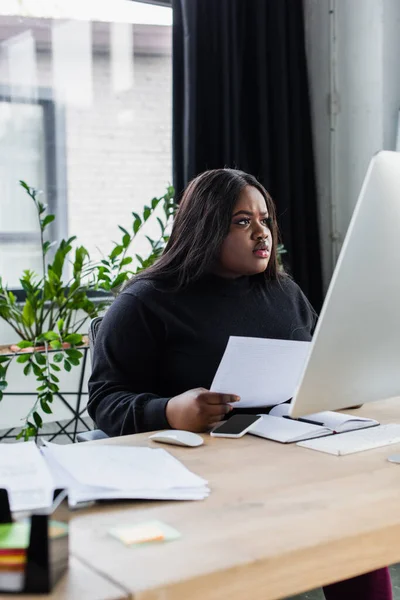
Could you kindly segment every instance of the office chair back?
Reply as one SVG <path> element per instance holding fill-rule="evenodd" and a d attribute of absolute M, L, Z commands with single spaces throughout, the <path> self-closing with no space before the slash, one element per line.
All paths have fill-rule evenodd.
<path fill-rule="evenodd" d="M 93 364 L 93 354 L 94 344 L 102 321 L 102 317 L 96 317 L 90 322 L 88 334 L 89 340 L 89 350 L 91 358 Z M 101 430 L 95 429 L 96 430 L 81 433 L 77 434 L 77 441 L 79 442 L 94 441 L 92 440 L 104 439 L 110 437 Z"/>
<path fill-rule="evenodd" d="M 101 324 L 103 317 L 97 317 L 93 319 L 92 319 L 89 326 L 88 336 L 89 338 L 89 348 L 92 364 L 93 362 L 93 354 L 94 344 Z"/>

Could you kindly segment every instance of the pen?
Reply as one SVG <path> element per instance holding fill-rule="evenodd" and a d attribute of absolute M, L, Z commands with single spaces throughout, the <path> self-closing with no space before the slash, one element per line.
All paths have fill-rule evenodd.
<path fill-rule="evenodd" d="M 323 422 L 320 422 L 309 419 L 303 418 L 293 418 L 287 415 L 282 415 L 284 419 L 285 418 L 291 420 L 296 420 L 300 422 L 303 422 L 316 425 L 319 426 L 325 426 Z"/>
<path fill-rule="evenodd" d="M 320 426 L 324 426 L 324 423 L 315 421 L 309 419 L 303 418 L 299 418 L 296 420 L 303 422 Z"/>

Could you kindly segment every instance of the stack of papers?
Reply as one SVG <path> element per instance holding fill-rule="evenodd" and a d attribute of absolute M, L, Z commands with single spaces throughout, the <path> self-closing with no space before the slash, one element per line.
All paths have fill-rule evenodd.
<path fill-rule="evenodd" d="M 200 500 L 208 496 L 209 489 L 205 480 L 194 474 L 165 450 L 142 447 L 114 446 L 94 446 L 79 444 L 64 446 L 47 443 L 42 452 L 58 486 L 68 488 L 70 506 L 84 502 L 102 499 L 151 499 L 174 500 Z"/>
<path fill-rule="evenodd" d="M 8 492 L 11 511 L 33 511 L 43 509 L 50 509 L 53 503 L 54 481 L 39 450 L 34 442 L 11 444 L 0 444 L 0 488 L 5 488 Z"/>
<path fill-rule="evenodd" d="M 79 444 L 63 446 L 47 443 L 40 451 L 34 442 L 12 444 L 0 444 L 0 487 L 8 489 L 11 511 L 49 511 L 53 504 L 53 494 L 55 489 L 63 488 L 68 490 L 69 504 L 74 507 L 80 503 L 104 499 L 149 499 L 172 500 L 200 500 L 208 496 L 209 489 L 206 481 L 194 474 L 165 450 L 141 447 L 115 446 L 94 446 Z"/>

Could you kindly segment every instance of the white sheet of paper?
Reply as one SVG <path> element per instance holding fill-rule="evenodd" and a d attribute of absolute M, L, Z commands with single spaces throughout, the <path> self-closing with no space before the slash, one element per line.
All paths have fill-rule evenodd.
<path fill-rule="evenodd" d="M 286 401 L 293 397 L 299 382 L 310 348 L 310 342 L 300 341 L 242 337 L 231 336 L 211 387 L 211 391 L 225 393 L 231 393 L 240 396 L 241 400 L 234 404 L 235 408 L 262 407 L 275 405 Z"/>
<path fill-rule="evenodd" d="M 10 444 L 0 444 L 0 488 L 6 488 L 9 494 L 10 507 L 12 511 L 31 511 L 36 509 L 49 508 L 53 502 L 54 483 L 49 470 L 39 450 L 34 442 Z"/>

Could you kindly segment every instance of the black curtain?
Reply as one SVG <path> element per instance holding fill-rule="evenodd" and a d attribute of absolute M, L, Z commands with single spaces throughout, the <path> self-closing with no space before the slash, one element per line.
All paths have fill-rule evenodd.
<path fill-rule="evenodd" d="M 322 302 L 322 285 L 315 181 L 305 49 L 303 9 L 301 0 L 173 0 L 174 23 L 173 28 L 173 129 L 174 185 L 179 195 L 189 180 L 206 169 L 228 166 L 242 169 L 256 176 L 272 195 L 276 203 L 283 242 L 288 250 L 287 260 L 290 272 L 318 311 Z"/>

